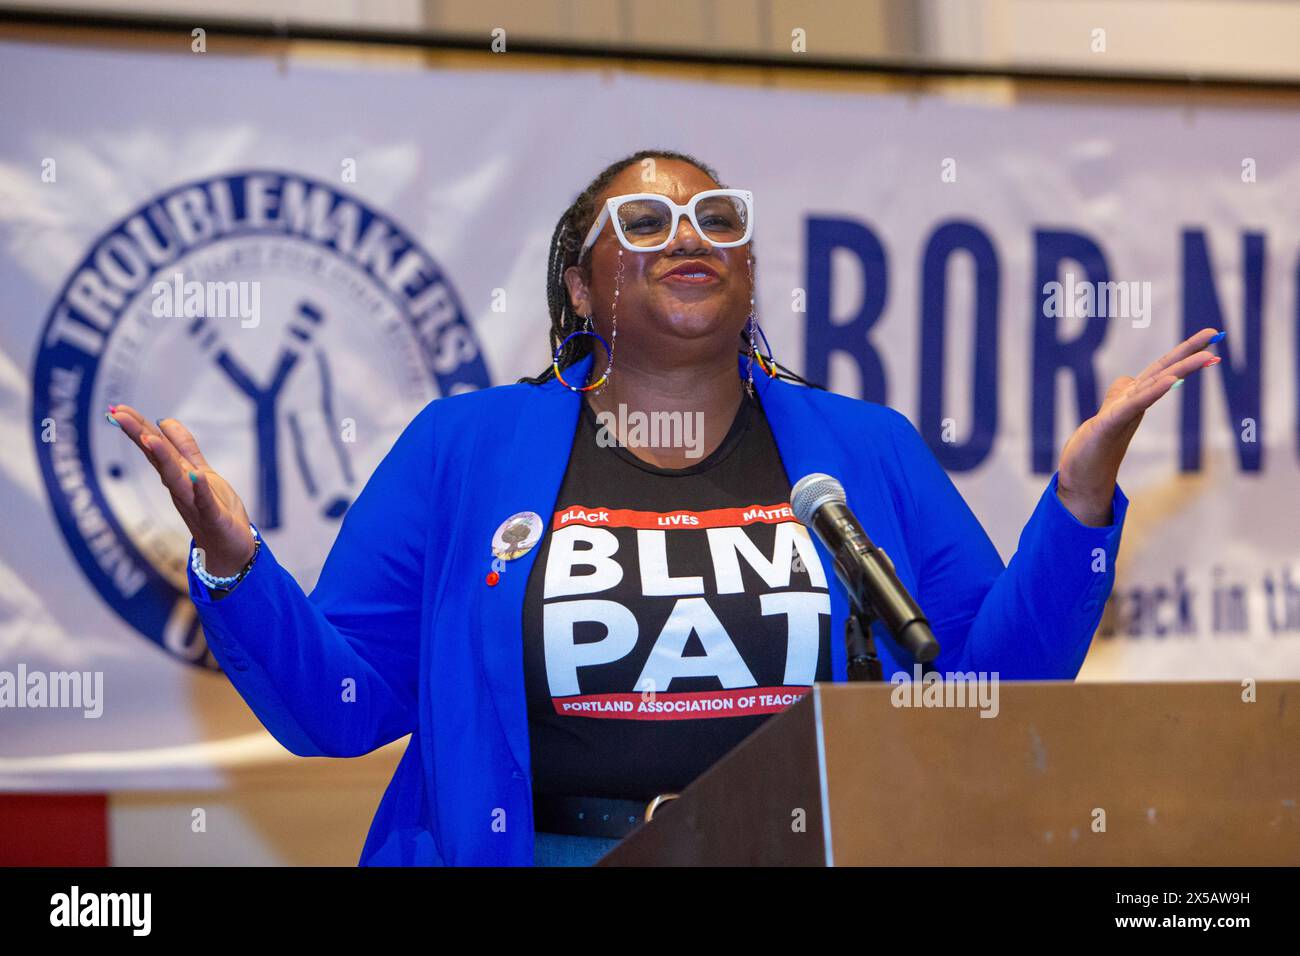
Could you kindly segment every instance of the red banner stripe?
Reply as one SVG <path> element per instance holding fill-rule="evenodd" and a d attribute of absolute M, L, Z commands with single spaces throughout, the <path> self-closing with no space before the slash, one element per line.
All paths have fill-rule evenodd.
<path fill-rule="evenodd" d="M 742 526 L 761 523 L 774 524 L 796 521 L 788 502 L 770 505 L 756 505 L 700 511 L 687 511 L 657 512 L 582 506 L 572 506 L 554 513 L 552 531 L 573 524 L 601 527 L 621 527 L 662 530 L 687 530 Z"/>
<path fill-rule="evenodd" d="M 100 793 L 71 794 L 28 793 L 0 794 L 0 867 L 49 867 L 54 866 L 105 867 L 109 864 L 107 795 Z"/>
<path fill-rule="evenodd" d="M 643 720 L 673 720 L 762 715 L 779 713 L 806 695 L 811 688 L 805 686 L 779 686 L 685 693 L 611 693 L 552 698 L 556 714 L 604 719 Z"/>

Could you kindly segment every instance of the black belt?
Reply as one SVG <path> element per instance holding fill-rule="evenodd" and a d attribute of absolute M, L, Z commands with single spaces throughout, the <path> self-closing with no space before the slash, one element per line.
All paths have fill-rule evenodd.
<path fill-rule="evenodd" d="M 647 819 L 662 802 L 671 799 L 676 795 L 662 795 L 650 801 L 587 797 L 536 795 L 534 799 L 534 827 L 535 831 L 574 836 L 586 836 L 622 839 Z"/>

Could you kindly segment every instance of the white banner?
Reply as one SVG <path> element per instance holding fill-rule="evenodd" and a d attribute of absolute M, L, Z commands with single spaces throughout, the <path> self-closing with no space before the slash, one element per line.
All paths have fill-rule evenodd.
<path fill-rule="evenodd" d="M 347 506 L 405 422 L 427 401 L 452 391 L 511 382 L 548 364 L 545 264 L 554 223 L 571 200 L 606 163 L 647 146 L 691 152 L 755 195 L 760 318 L 779 360 L 838 391 L 893 404 L 920 426 L 1007 558 L 1071 431 L 1116 375 L 1131 374 L 1199 327 L 1227 328 L 1222 365 L 1202 372 L 1148 413 L 1120 476 L 1131 502 L 1112 603 L 1084 670 L 1084 679 L 1300 678 L 1300 359 L 1297 255 L 1300 247 L 1300 124 L 1294 114 L 1241 110 L 1065 105 L 975 106 L 936 99 L 787 92 L 600 74 L 323 69 L 244 58 L 96 52 L 0 43 L 0 88 L 7 90 L 0 147 L 0 394 L 3 432 L 0 668 L 0 788 L 220 785 L 224 769 L 278 753 L 210 661 L 182 587 L 187 535 L 155 477 L 103 416 L 110 401 L 185 421 L 246 500 L 278 556 L 309 589 Z M 221 289 L 226 317 L 179 318 L 194 289 Z"/>

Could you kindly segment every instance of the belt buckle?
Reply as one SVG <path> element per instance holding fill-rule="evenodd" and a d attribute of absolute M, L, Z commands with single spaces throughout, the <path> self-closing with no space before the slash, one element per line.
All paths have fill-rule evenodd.
<path fill-rule="evenodd" d="M 656 795 L 647 805 L 644 814 L 644 821 L 648 823 L 652 820 L 655 813 L 664 803 L 677 799 L 680 795 L 676 793 L 665 793 Z"/>

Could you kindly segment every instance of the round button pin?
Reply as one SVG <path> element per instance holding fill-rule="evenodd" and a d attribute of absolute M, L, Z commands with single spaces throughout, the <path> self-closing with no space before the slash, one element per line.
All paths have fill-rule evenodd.
<path fill-rule="evenodd" d="M 538 542 L 542 536 L 543 524 L 539 514 L 532 512 L 521 512 L 511 516 L 501 523 L 494 535 L 492 543 L 492 552 L 497 558 L 508 561 L 517 559 L 530 551 Z"/>

